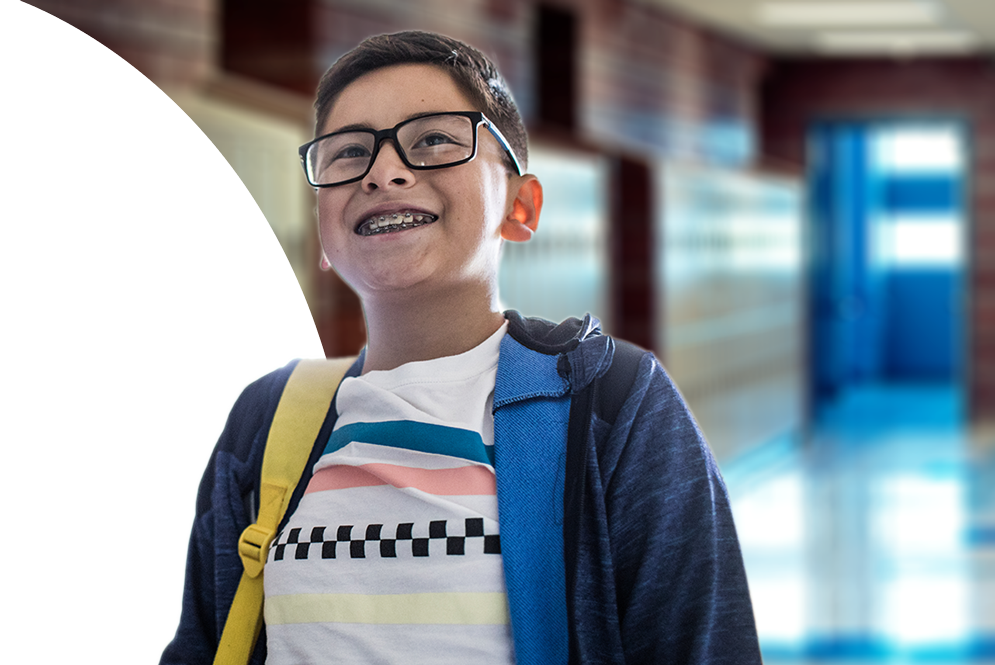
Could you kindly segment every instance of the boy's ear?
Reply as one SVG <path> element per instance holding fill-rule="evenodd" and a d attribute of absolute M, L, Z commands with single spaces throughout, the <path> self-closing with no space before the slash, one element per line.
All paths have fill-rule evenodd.
<path fill-rule="evenodd" d="M 538 221 L 543 201 L 542 186 L 536 177 L 530 173 L 516 178 L 518 189 L 514 196 L 510 211 L 502 223 L 500 231 L 503 239 L 515 242 L 524 242 L 530 240 L 538 225 Z"/>

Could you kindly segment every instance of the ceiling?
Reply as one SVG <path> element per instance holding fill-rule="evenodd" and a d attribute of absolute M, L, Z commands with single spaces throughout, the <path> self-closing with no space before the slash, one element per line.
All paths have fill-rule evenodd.
<path fill-rule="evenodd" d="M 733 35 L 767 52 L 829 57 L 864 56 L 951 56 L 995 52 L 995 0 L 646 0 L 666 7 L 700 24 L 706 24 L 720 32 Z"/>

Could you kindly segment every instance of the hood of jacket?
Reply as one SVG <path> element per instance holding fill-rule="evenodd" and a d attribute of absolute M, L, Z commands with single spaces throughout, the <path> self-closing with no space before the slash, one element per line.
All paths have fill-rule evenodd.
<path fill-rule="evenodd" d="M 525 347 L 542 354 L 559 356 L 556 371 L 569 382 L 571 394 L 580 392 L 596 378 L 604 374 L 611 364 L 614 353 L 614 343 L 611 337 L 603 334 L 599 319 L 587 313 L 582 320 L 572 316 L 558 324 L 536 317 L 525 317 L 515 310 L 508 310 L 504 314 L 509 323 L 508 334 Z"/>

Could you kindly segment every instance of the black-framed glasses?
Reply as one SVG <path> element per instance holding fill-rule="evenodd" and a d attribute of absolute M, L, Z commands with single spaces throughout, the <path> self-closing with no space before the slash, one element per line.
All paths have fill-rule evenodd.
<path fill-rule="evenodd" d="M 301 162 L 310 185 L 314 187 L 329 187 L 359 181 L 368 174 L 378 154 L 384 138 L 391 139 L 399 156 L 407 167 L 417 170 L 441 169 L 469 162 L 477 155 L 478 129 L 482 124 L 487 128 L 508 155 L 518 175 L 522 175 L 521 167 L 508 142 L 495 125 L 480 112 L 440 112 L 403 121 L 392 128 L 383 130 L 357 129 L 334 132 L 319 137 L 299 147 Z"/>

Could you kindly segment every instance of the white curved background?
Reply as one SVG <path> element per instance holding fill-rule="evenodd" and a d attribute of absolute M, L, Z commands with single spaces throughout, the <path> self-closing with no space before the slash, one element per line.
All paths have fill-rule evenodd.
<path fill-rule="evenodd" d="M 186 543 L 193 515 L 197 484 L 232 402 L 247 382 L 297 356 L 321 357 L 321 347 L 305 302 L 286 258 L 250 195 L 208 139 L 156 86 L 105 47 L 52 16 L 14 0 L 0 0 L 0 78 L 3 82 L 0 137 L 0 428 L 4 535 L 0 630 L 4 662 L 154 663 L 173 634 L 179 616 Z"/>

